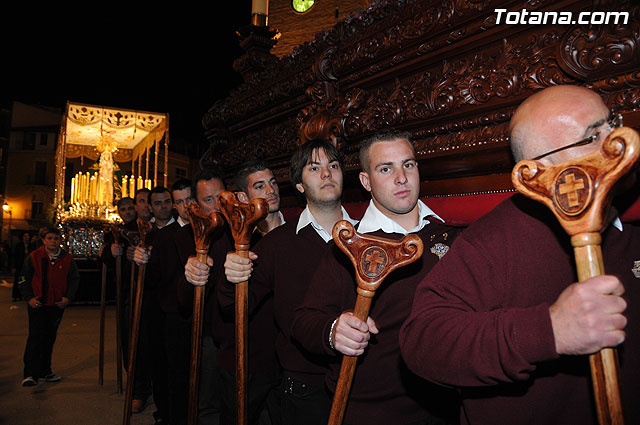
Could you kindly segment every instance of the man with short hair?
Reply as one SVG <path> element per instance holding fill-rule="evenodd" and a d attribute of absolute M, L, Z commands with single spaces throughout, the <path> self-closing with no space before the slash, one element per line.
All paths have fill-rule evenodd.
<path fill-rule="evenodd" d="M 24 378 L 22 382 L 23 386 L 36 386 L 40 378 L 48 382 L 60 381 L 61 377 L 53 373 L 51 367 L 51 359 L 58 328 L 62 318 L 64 310 L 75 296 L 79 283 L 79 272 L 71 254 L 61 249 L 61 234 L 58 228 L 47 228 L 42 239 L 43 245 L 29 254 L 24 263 L 18 283 L 24 298 L 28 303 L 29 333 L 24 355 Z"/>
<path fill-rule="evenodd" d="M 419 282 L 446 251 L 458 231 L 447 225 L 419 199 L 420 179 L 414 148 L 408 133 L 382 132 L 362 142 L 360 152 L 362 170 L 359 175 L 362 186 L 371 193 L 371 201 L 357 228 L 357 232 L 397 240 L 410 233 L 418 235 L 424 243 L 424 252 L 420 259 L 390 274 L 375 294 L 369 316 L 364 322 L 351 314 L 356 302 L 356 285 L 352 263 L 333 243 L 331 249 L 326 252 L 313 273 L 304 298 L 294 313 L 291 329 L 292 338 L 312 355 L 333 357 L 325 382 L 334 393 L 339 374 L 341 355 L 360 356 L 344 416 L 344 424 L 353 425 L 401 425 L 444 424 L 444 418 L 455 416 L 455 393 L 438 388 L 412 375 L 401 359 L 398 341 L 400 327 L 408 313 L 415 288 Z"/>
<path fill-rule="evenodd" d="M 156 225 L 159 229 L 156 233 L 151 251 L 137 247 L 133 258 L 139 264 L 148 263 L 145 281 L 145 322 L 154 343 L 150 352 L 154 368 L 154 398 L 159 411 L 154 415 L 158 423 L 162 420 L 173 425 L 186 423 L 187 410 L 191 324 L 180 312 L 177 283 L 183 272 L 184 265 L 177 254 L 176 233 L 190 221 L 186 210 L 191 202 L 191 180 L 182 179 L 175 182 L 171 188 L 171 193 L 163 187 L 157 187 L 151 190 L 150 203 Z M 174 220 L 171 214 L 172 209 L 167 205 L 167 199 L 172 200 L 178 214 L 178 219 Z"/>
<path fill-rule="evenodd" d="M 141 188 L 136 191 L 134 196 L 135 208 L 137 214 L 137 218 L 147 222 L 152 218 L 151 210 L 149 204 L 149 196 L 150 190 L 146 188 Z"/>
<path fill-rule="evenodd" d="M 277 326 L 275 346 L 280 364 L 283 370 L 283 377 L 275 394 L 280 404 L 280 409 L 271 410 L 280 416 L 271 418 L 273 422 L 288 425 L 304 424 L 309 425 L 326 424 L 329 416 L 330 400 L 324 386 L 324 377 L 330 357 L 310 355 L 291 339 L 291 327 L 294 308 L 302 302 L 309 276 L 317 266 L 322 255 L 330 249 L 332 227 L 338 220 L 345 219 L 355 223 L 341 206 L 343 182 L 342 158 L 338 150 L 328 141 L 312 141 L 300 146 L 291 159 L 290 178 L 300 195 L 306 199 L 306 206 L 300 217 L 273 230 L 257 243 L 249 261 L 234 254 L 227 255 L 225 270 L 228 281 L 219 284 L 219 297 L 222 308 L 233 309 L 234 283 L 245 281 L 251 276 L 249 284 L 249 303 L 251 315 L 273 297 L 273 308 L 272 317 L 264 320 L 275 321 Z"/>
<path fill-rule="evenodd" d="M 186 317 L 192 317 L 194 288 L 191 282 L 198 279 L 206 285 L 203 317 L 199 385 L 199 425 L 217 424 L 220 407 L 220 384 L 217 340 L 224 331 L 221 322 L 217 301 L 215 295 L 215 284 L 222 274 L 222 267 L 214 267 L 209 280 L 209 269 L 214 263 L 219 265 L 223 264 L 226 253 L 234 248 L 227 226 L 217 229 L 210 246 L 207 265 L 201 265 L 195 256 L 195 241 L 191 226 L 184 226 L 176 235 L 176 243 L 178 255 L 185 268 L 178 281 L 178 298 L 182 314 Z M 206 215 L 219 211 L 218 196 L 226 187 L 224 180 L 215 170 L 203 169 L 194 177 L 191 192 L 194 199 Z"/>
<path fill-rule="evenodd" d="M 248 397 L 249 423 L 256 424 L 265 405 L 267 397 L 273 387 L 278 384 L 279 372 L 273 342 L 275 331 L 272 323 L 273 307 L 271 300 L 267 300 L 259 309 L 252 314 L 248 325 L 249 338 L 252 342 L 249 346 L 249 364 Z M 269 212 L 266 218 L 258 223 L 251 239 L 251 247 L 267 233 L 285 221 L 279 210 L 280 199 L 278 186 L 272 172 L 264 161 L 249 161 L 241 165 L 234 179 L 236 187 L 239 191 L 236 196 L 243 202 L 249 202 L 257 197 L 264 198 L 269 203 Z M 221 394 L 221 408 L 220 423 L 225 424 L 236 424 L 236 385 L 234 372 L 235 366 L 235 342 L 234 307 L 221 311 L 217 332 L 214 336 L 217 345 L 220 362 Z M 208 271 L 208 266 L 197 264 L 203 272 Z M 207 282 L 204 276 L 200 282 Z M 219 280 L 216 285 L 220 285 Z"/>
<path fill-rule="evenodd" d="M 137 216 L 135 207 L 135 203 L 133 199 L 129 197 L 123 197 L 117 201 L 117 210 L 118 214 L 122 220 L 125 225 L 131 222 L 136 220 Z"/>
<path fill-rule="evenodd" d="M 175 220 L 172 215 L 173 211 L 173 202 L 171 194 L 168 189 L 162 186 L 156 186 L 150 191 L 148 201 L 153 217 L 149 220 L 153 222 L 158 230 L 172 224 Z"/>
<path fill-rule="evenodd" d="M 618 347 L 622 406 L 627 424 L 640 422 L 640 368 L 637 360 L 640 353 L 640 288 L 636 272 L 640 249 L 640 227 L 637 222 L 610 221 L 602 232 L 603 267 L 610 275 L 594 277 L 578 284 L 570 239 L 548 207 L 516 193 L 466 229 L 446 256 L 418 286 L 411 314 L 401 330 L 400 341 L 404 358 L 415 373 L 434 382 L 460 389 L 463 407 L 462 424 L 555 424 L 582 425 L 597 424 L 587 355 L 606 347 Z M 576 86 L 554 86 L 535 93 L 520 105 L 511 119 L 511 146 L 516 160 L 536 159 L 547 166 L 584 156 L 598 149 L 616 124 L 599 96 L 591 90 Z"/>
<path fill-rule="evenodd" d="M 263 198 L 268 202 L 269 208 L 269 213 L 266 218 L 258 223 L 257 229 L 264 235 L 285 222 L 284 218 L 280 210 L 280 199 L 278 182 L 266 162 L 259 160 L 253 160 L 245 163 L 241 166 L 234 179 L 234 182 L 238 191 L 237 195 L 240 200 L 246 203 L 255 198 Z"/>

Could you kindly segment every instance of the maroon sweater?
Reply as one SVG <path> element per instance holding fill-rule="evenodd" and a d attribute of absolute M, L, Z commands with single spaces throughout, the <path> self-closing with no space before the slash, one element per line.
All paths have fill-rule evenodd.
<path fill-rule="evenodd" d="M 329 245 L 325 242 L 309 224 L 296 234 L 297 220 L 292 220 L 273 230 L 258 242 L 253 250 L 259 255 L 254 264 L 252 276 L 249 285 L 249 304 L 252 315 L 268 298 L 273 297 L 272 317 L 267 319 L 275 322 L 277 326 L 277 337 L 275 341 L 275 347 L 280 364 L 286 374 L 309 385 L 324 389 L 324 376 L 327 370 L 326 363 L 334 357 L 313 354 L 303 349 L 292 340 L 290 332 L 294 309 L 302 303 L 309 279 Z M 226 281 L 218 287 L 221 306 L 228 308 L 233 304 L 233 285 Z"/>
<path fill-rule="evenodd" d="M 234 250 L 234 243 L 228 226 L 225 225 L 221 230 L 217 232 L 209 251 L 209 255 L 214 261 L 205 290 L 205 325 L 202 333 L 213 336 L 214 341 L 218 347 L 218 359 L 221 367 L 228 370 L 234 370 L 236 366 L 235 357 L 235 303 L 232 298 L 231 306 L 225 310 L 221 309 L 216 294 L 221 282 L 226 282 L 224 271 L 224 263 L 227 252 Z M 273 301 L 269 299 L 262 303 L 260 311 L 250 316 L 249 327 L 248 360 L 250 372 L 270 371 L 278 368 L 273 342 L 275 338 L 275 327 L 273 323 Z M 186 281 L 184 270 L 178 282 L 179 299 L 182 313 L 190 316 L 193 306 L 193 285 Z M 180 244 L 186 247 L 186 239 L 191 240 L 191 249 L 178 255 L 188 257 L 195 254 L 195 246 L 191 226 L 186 226 L 181 230 L 180 239 L 185 241 Z"/>
<path fill-rule="evenodd" d="M 455 410 L 455 396 L 452 391 L 431 384 L 410 373 L 401 358 L 398 343 L 398 335 L 402 324 L 408 315 L 415 287 L 440 258 L 431 252 L 431 247 L 438 243 L 450 245 L 458 230 L 433 220 L 417 234 L 424 241 L 424 252 L 422 258 L 391 273 L 378 289 L 372 303 L 370 314 L 379 329 L 379 334 L 372 335 L 365 353 L 359 358 L 345 414 L 345 423 L 369 425 L 407 424 L 426 419 L 433 416 L 450 417 L 457 414 Z M 312 278 L 303 303 L 294 313 L 293 336 L 305 348 L 313 353 L 337 355 L 328 344 L 331 323 L 343 312 L 354 308 L 356 300 L 356 286 L 352 264 L 344 253 L 338 251 L 337 247 L 331 242 L 332 249 L 325 254 Z M 334 362 L 326 379 L 327 386 L 334 392 L 339 374 L 340 362 Z M 401 240 L 402 235 L 379 232 L 371 234 Z"/>
<path fill-rule="evenodd" d="M 573 252 L 569 239 L 546 207 L 516 194 L 469 227 L 456 241 L 451 250 L 418 287 L 411 314 L 404 325 L 400 337 L 402 353 L 409 367 L 419 375 L 438 383 L 461 388 L 463 399 L 462 424 L 549 424 L 588 425 L 597 423 L 592 402 L 587 356 L 557 356 L 548 308 L 566 287 L 576 280 Z M 640 369 L 638 361 L 640 353 L 640 282 L 633 274 L 634 261 L 640 260 L 640 226 L 625 222 L 623 233 L 611 226 L 603 233 L 603 253 L 606 273 L 619 275 L 626 289 L 628 326 L 627 339 L 620 349 L 622 398 L 627 423 L 640 423 L 640 404 L 636 401 L 640 390 Z"/>

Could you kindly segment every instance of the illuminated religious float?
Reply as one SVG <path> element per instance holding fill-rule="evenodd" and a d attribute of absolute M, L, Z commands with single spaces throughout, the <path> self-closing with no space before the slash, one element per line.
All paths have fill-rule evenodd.
<path fill-rule="evenodd" d="M 150 188 L 158 184 L 166 185 L 167 179 L 169 130 L 169 115 L 165 114 L 67 102 L 56 151 L 56 177 L 55 188 L 56 222 L 63 232 L 63 245 L 77 258 L 98 258 L 104 233 L 110 224 L 120 222 L 115 203 L 121 198 L 128 196 L 133 197 L 137 188 Z M 80 170 L 73 176 L 66 175 L 68 160 L 80 158 Z M 158 181 L 158 164 L 162 142 L 164 151 L 164 171 L 162 181 Z M 123 173 L 123 168 L 131 168 L 128 174 Z M 153 156 L 152 170 L 150 174 L 150 160 Z M 71 182 L 65 182 L 65 178 L 69 178 Z"/>

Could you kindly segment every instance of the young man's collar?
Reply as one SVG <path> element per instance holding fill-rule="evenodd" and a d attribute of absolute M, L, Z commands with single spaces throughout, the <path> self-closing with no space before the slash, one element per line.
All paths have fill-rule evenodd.
<path fill-rule="evenodd" d="M 178 216 L 178 217 L 177 221 L 180 226 L 180 227 L 184 227 L 186 225 L 190 223 L 184 220 L 183 220 L 181 216 Z"/>
<path fill-rule="evenodd" d="M 168 226 L 176 221 L 172 215 L 169 220 L 165 225 L 161 227 L 156 224 L 157 229 L 160 229 Z M 156 223 L 156 219 L 157 218 L 153 217 L 148 221 L 151 223 Z"/>
<path fill-rule="evenodd" d="M 418 232 L 429 223 L 428 217 L 433 217 L 443 222 L 445 221 L 436 214 L 422 201 L 418 200 L 419 221 L 416 227 L 408 231 L 390 218 L 383 214 L 375 205 L 372 199 L 358 227 L 358 232 L 363 233 L 370 233 L 381 230 L 387 233 L 397 233 L 405 235 Z"/>
<path fill-rule="evenodd" d="M 313 228 L 324 241 L 328 243 L 332 239 L 332 235 L 323 228 L 317 221 L 309 209 L 307 205 L 299 217 L 298 222 L 296 229 L 296 234 L 298 234 L 300 230 L 310 224 Z M 342 215 L 342 219 L 349 221 L 354 227 L 358 222 L 358 220 L 355 220 L 350 217 L 344 207 L 341 207 Z"/>

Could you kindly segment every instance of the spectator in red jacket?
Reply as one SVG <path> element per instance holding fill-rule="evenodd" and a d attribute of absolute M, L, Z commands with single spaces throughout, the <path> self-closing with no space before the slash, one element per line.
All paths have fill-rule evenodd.
<path fill-rule="evenodd" d="M 79 274 L 73 256 L 60 248 L 61 237 L 60 230 L 56 228 L 48 228 L 42 239 L 43 245 L 29 254 L 24 263 L 18 282 L 24 299 L 28 301 L 29 332 L 24 357 L 24 375 L 23 386 L 36 386 L 40 378 L 50 382 L 60 381 L 60 377 L 52 372 L 51 361 L 53 347 L 64 310 L 75 295 L 79 282 Z"/>

